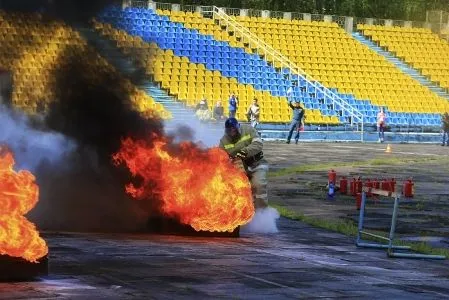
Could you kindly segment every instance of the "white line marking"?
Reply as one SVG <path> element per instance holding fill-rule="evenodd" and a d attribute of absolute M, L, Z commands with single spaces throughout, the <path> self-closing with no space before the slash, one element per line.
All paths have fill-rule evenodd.
<path fill-rule="evenodd" d="M 247 274 L 241 272 L 233 271 L 228 269 L 227 271 L 234 274 L 249 278 L 275 286 L 282 288 L 292 288 L 292 287 L 281 284 L 268 280 L 255 276 Z"/>
<path fill-rule="evenodd" d="M 333 146 L 336 148 L 351 149 L 370 150 L 382 152 L 386 151 L 384 150 L 386 149 L 372 148 L 350 146 Z M 429 153 L 424 153 L 408 152 L 396 151 L 391 152 L 394 154 L 419 155 L 426 156 L 445 156 L 445 155 Z"/>

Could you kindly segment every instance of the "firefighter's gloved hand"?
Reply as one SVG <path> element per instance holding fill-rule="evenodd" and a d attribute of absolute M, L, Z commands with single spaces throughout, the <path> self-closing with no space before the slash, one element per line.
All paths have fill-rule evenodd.
<path fill-rule="evenodd" d="M 247 150 L 243 149 L 239 151 L 236 155 L 236 157 L 243 159 L 247 157 L 248 153 Z"/>

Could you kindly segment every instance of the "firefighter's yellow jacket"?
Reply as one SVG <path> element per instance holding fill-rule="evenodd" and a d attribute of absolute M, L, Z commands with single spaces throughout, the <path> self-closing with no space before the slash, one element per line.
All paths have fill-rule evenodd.
<path fill-rule="evenodd" d="M 221 138 L 219 146 L 225 150 L 233 158 L 237 153 L 243 149 L 248 153 L 247 158 L 243 161 L 247 167 L 254 167 L 261 163 L 267 163 L 263 156 L 263 143 L 258 133 L 252 126 L 241 124 L 240 127 L 240 136 L 238 140 L 234 141 L 226 134 Z"/>

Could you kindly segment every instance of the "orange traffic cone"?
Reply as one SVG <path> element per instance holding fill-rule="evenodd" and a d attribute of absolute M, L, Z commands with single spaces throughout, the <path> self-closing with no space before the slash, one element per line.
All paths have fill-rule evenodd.
<path fill-rule="evenodd" d="M 386 149 L 385 152 L 386 153 L 391 153 L 392 151 L 391 145 L 389 144 L 388 144 Z"/>

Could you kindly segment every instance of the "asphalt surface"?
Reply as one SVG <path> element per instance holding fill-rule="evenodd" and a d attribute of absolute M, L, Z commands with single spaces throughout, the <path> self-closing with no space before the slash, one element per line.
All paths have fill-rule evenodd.
<path fill-rule="evenodd" d="M 44 232 L 43 236 L 49 245 L 50 275 L 33 281 L 0 283 L 0 299 L 167 299 L 193 299 L 228 298 L 234 299 L 333 298 L 398 299 L 449 299 L 449 261 L 398 259 L 387 258 L 385 250 L 358 249 L 353 238 L 309 226 L 299 222 L 281 218 L 278 222 L 279 234 L 244 234 L 239 238 L 203 238 L 138 234 L 109 234 Z M 385 145 L 337 144 L 312 143 L 296 145 L 284 145 L 280 143 L 267 143 L 265 152 L 273 167 L 280 168 L 292 165 L 291 156 L 302 162 L 345 161 L 357 159 L 356 155 L 384 154 Z M 394 155 L 431 156 L 446 156 L 449 152 L 441 146 L 398 145 L 393 148 Z M 342 153 L 332 156 L 328 153 Z"/>
<path fill-rule="evenodd" d="M 124 299 L 128 298 L 155 299 L 210 298 L 214 297 L 258 299 L 305 298 L 347 298 L 392 299 L 432 299 L 449 297 L 449 266 L 447 261 L 388 259 L 384 250 L 357 249 L 351 238 L 310 227 L 299 222 L 281 219 L 278 224 L 281 233 L 266 235 L 249 234 L 238 239 L 224 238 L 191 238 L 172 236 L 53 233 L 43 234 L 50 246 L 50 276 L 33 282 L 0 283 L 0 299 L 18 299 L 31 298 L 48 299 L 59 297 L 74 299 Z"/>

